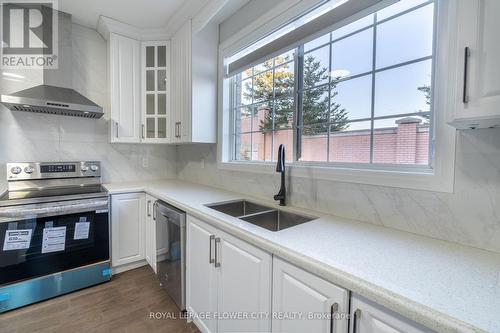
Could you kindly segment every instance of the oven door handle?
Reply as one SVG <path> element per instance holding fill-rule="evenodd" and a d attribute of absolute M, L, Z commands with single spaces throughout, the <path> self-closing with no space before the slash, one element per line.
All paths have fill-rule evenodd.
<path fill-rule="evenodd" d="M 84 201 L 69 201 L 62 204 L 53 204 L 33 205 L 23 206 L 23 205 L 8 207 L 4 207 L 0 209 L 0 223 L 13 221 L 25 218 L 36 217 L 56 216 L 100 210 L 108 210 L 108 199 L 105 198 L 100 200 Z"/>

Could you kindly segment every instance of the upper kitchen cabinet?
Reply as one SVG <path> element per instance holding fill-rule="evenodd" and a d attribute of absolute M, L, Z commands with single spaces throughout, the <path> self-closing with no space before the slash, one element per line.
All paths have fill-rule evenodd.
<path fill-rule="evenodd" d="M 457 67 L 456 103 L 450 124 L 459 129 L 479 128 L 500 127 L 500 67 L 498 63 L 500 56 L 500 44 L 498 40 L 498 31 L 500 31 L 500 22 L 497 17 L 500 12 L 500 0 L 460 0 L 455 2 L 456 7 L 453 12 L 456 13 L 456 23 L 457 43 L 455 51 L 458 56 Z"/>
<path fill-rule="evenodd" d="M 141 91 L 142 105 L 142 142 L 153 143 L 169 143 L 171 138 L 170 125 L 171 116 L 169 111 L 171 94 L 170 91 L 170 42 L 142 42 L 142 87 Z"/>
<path fill-rule="evenodd" d="M 192 21 L 188 20 L 174 35 L 171 40 L 172 54 L 172 83 L 172 97 L 171 130 L 173 134 L 171 142 L 176 143 L 216 143 L 217 80 L 218 25 L 210 23 L 200 28 L 193 29 Z"/>
<path fill-rule="evenodd" d="M 137 40 L 110 32 L 108 42 L 109 70 L 111 122 L 111 142 L 120 143 L 137 143 L 141 141 L 140 125 L 141 121 L 140 110 L 141 103 L 140 94 L 140 87 L 141 83 L 140 76 L 140 53 L 141 43 Z"/>

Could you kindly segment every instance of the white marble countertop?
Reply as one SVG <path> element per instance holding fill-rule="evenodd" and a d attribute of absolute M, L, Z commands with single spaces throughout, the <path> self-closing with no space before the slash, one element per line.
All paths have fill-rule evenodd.
<path fill-rule="evenodd" d="M 248 198 L 244 195 L 181 181 L 163 181 L 116 183 L 104 185 L 111 194 L 144 191 L 191 214 L 221 229 L 289 261 L 334 283 L 366 297 L 438 332 L 500 332 L 500 254 L 424 237 L 383 227 L 290 207 L 285 209 L 319 217 L 314 221 L 277 232 L 272 232 L 208 208 L 205 204 L 234 199 Z M 249 198 L 276 207 L 276 203 Z"/>

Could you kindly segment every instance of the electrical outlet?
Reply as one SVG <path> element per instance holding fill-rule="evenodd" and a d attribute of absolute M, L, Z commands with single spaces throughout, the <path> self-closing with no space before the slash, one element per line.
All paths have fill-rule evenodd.
<path fill-rule="evenodd" d="M 201 169 L 204 169 L 205 167 L 205 159 L 201 159 L 201 164 L 200 165 Z"/>
<path fill-rule="evenodd" d="M 144 168 L 148 168 L 149 164 L 148 156 L 146 155 L 142 157 L 142 167 Z"/>

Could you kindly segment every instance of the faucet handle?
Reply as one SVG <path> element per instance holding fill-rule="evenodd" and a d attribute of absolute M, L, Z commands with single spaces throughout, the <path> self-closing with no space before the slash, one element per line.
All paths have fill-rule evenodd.
<path fill-rule="evenodd" d="M 284 172 L 285 170 L 285 146 L 282 144 L 281 143 L 278 149 L 278 159 L 277 163 L 276 172 Z"/>

